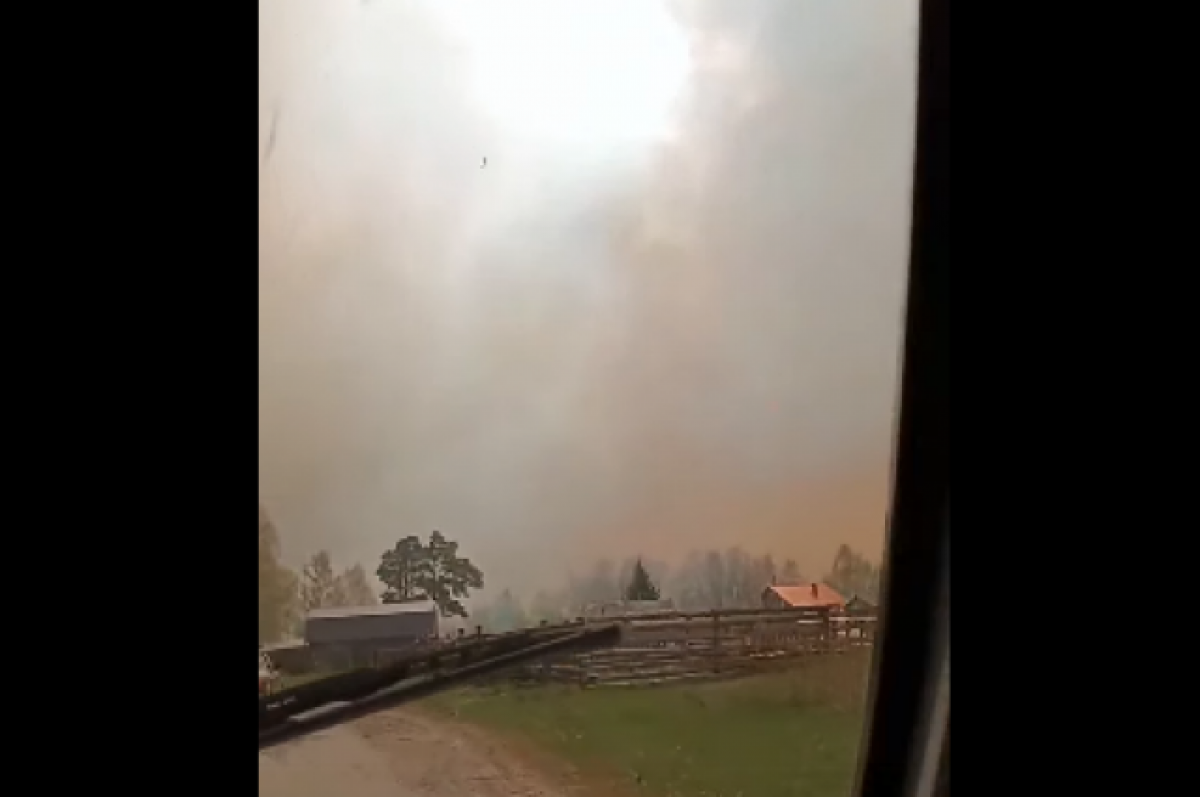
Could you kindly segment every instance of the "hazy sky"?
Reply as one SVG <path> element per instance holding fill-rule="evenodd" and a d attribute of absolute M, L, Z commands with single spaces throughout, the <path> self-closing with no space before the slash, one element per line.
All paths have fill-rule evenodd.
<path fill-rule="evenodd" d="M 380 552 L 404 535 L 439 529 L 459 541 L 495 585 L 537 586 L 598 554 L 672 556 L 696 547 L 736 545 L 797 557 L 809 572 L 823 570 L 843 540 L 876 556 L 884 533 L 906 264 L 915 90 L 916 0 L 260 0 L 259 490 L 293 562 L 321 548 L 374 569 Z"/>

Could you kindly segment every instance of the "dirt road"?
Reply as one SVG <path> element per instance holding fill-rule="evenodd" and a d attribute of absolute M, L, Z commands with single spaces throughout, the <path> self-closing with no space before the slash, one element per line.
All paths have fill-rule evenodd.
<path fill-rule="evenodd" d="M 259 797 L 582 797 L 585 793 L 575 776 L 554 766 L 534 766 L 529 755 L 520 755 L 511 747 L 470 728 L 414 709 L 399 709 L 375 715 L 266 750 L 259 755 Z"/>

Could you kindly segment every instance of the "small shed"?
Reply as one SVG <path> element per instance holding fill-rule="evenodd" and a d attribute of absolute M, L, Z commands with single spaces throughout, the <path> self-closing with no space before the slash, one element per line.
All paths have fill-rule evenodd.
<path fill-rule="evenodd" d="M 804 585 L 790 586 L 772 585 L 765 588 L 762 594 L 762 607 L 769 609 L 802 608 L 824 608 L 836 610 L 845 609 L 846 601 L 836 590 L 823 583 L 813 583 Z"/>
<path fill-rule="evenodd" d="M 847 614 L 857 616 L 876 616 L 878 608 L 877 604 L 864 598 L 857 594 L 853 594 L 850 599 L 846 601 L 845 610 Z"/>
<path fill-rule="evenodd" d="M 306 615 L 304 626 L 305 640 L 319 666 L 326 669 L 365 666 L 375 663 L 380 654 L 402 650 L 420 642 L 437 637 L 439 612 L 435 603 L 428 601 L 369 606 L 326 608 L 311 610 Z"/>

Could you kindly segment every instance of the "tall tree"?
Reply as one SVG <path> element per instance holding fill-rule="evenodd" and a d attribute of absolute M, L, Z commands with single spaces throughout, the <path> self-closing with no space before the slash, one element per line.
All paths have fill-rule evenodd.
<path fill-rule="evenodd" d="M 313 555 L 302 571 L 302 580 L 300 589 L 302 606 L 307 611 L 315 609 L 336 607 L 348 605 L 344 584 L 335 574 L 331 558 L 327 551 L 322 550 Z"/>
<path fill-rule="evenodd" d="M 786 583 L 779 580 L 775 560 L 771 554 L 755 555 L 735 546 L 723 552 L 714 550 L 705 552 L 693 551 L 673 570 L 668 592 L 679 607 L 690 610 L 719 608 L 752 607 L 759 605 L 762 591 L 772 583 Z"/>
<path fill-rule="evenodd" d="M 879 577 L 876 566 L 864 556 L 854 551 L 850 546 L 844 544 L 838 547 L 832 566 L 824 581 L 847 597 L 857 594 L 872 600 L 877 599 Z"/>
<path fill-rule="evenodd" d="M 484 584 L 482 571 L 467 558 L 458 556 L 458 543 L 448 539 L 438 531 L 433 531 L 427 546 L 427 566 L 421 570 L 418 584 L 428 598 L 436 602 L 443 616 L 467 617 L 468 613 L 460 599 L 469 598 L 471 589 L 481 589 Z"/>
<path fill-rule="evenodd" d="M 361 564 L 356 564 L 343 572 L 339 578 L 342 584 L 344 594 L 347 600 L 347 604 L 351 606 L 369 606 L 378 604 L 379 600 Z"/>
<path fill-rule="evenodd" d="M 795 559 L 787 559 L 784 564 L 780 572 L 778 581 L 782 585 L 797 585 L 803 583 L 803 576 Z"/>
<path fill-rule="evenodd" d="M 759 606 L 763 590 L 772 584 L 777 583 L 776 570 L 773 558 L 770 554 L 760 556 L 746 556 L 745 561 L 741 568 L 741 574 L 738 591 L 739 592 L 737 605 L 744 608 L 751 608 Z"/>
<path fill-rule="evenodd" d="M 619 570 L 619 575 L 617 580 L 618 598 L 624 597 L 632 581 L 635 567 L 640 563 L 655 585 L 663 585 L 671 573 L 668 563 L 657 559 L 633 556 L 622 561 Z"/>
<path fill-rule="evenodd" d="M 670 592 L 675 599 L 679 608 L 690 610 L 709 608 L 707 584 L 708 582 L 704 555 L 701 551 L 692 550 L 681 564 L 672 571 Z"/>
<path fill-rule="evenodd" d="M 758 605 L 762 591 L 769 582 L 769 576 L 764 575 L 761 560 L 755 558 L 739 547 L 734 547 L 726 551 L 724 556 L 726 583 L 725 605 L 730 607 L 747 608 Z"/>
<path fill-rule="evenodd" d="M 706 601 L 711 608 L 717 609 L 726 608 L 728 589 L 724 558 L 719 551 L 713 550 L 707 552 L 705 556 L 705 583 Z"/>
<path fill-rule="evenodd" d="M 659 590 L 650 577 L 650 576 L 639 557 L 635 563 L 629 584 L 625 593 L 625 599 L 631 601 L 654 601 L 660 598 Z"/>
<path fill-rule="evenodd" d="M 410 535 L 399 540 L 393 548 L 383 553 L 377 572 L 377 577 L 387 588 L 382 597 L 382 603 L 404 603 L 426 598 L 419 584 L 428 569 L 427 553 L 418 536 Z"/>
<path fill-rule="evenodd" d="M 260 642 L 272 642 L 282 638 L 292 625 L 297 599 L 297 587 L 295 575 L 280 563 L 280 543 L 278 533 L 264 507 L 259 505 L 259 574 L 258 579 L 259 609 L 258 633 Z"/>
<path fill-rule="evenodd" d="M 767 553 L 758 561 L 759 573 L 765 580 L 765 585 L 777 580 L 778 572 L 773 556 Z"/>
<path fill-rule="evenodd" d="M 383 603 L 399 603 L 417 600 L 433 600 L 444 616 L 469 616 L 460 599 L 469 598 L 471 589 L 482 589 L 484 582 L 482 571 L 467 558 L 458 555 L 458 543 L 448 539 L 437 530 L 430 535 L 429 543 L 423 545 L 418 537 L 411 536 L 401 539 L 394 548 L 383 554 L 376 576 L 388 587 L 383 596 Z"/>

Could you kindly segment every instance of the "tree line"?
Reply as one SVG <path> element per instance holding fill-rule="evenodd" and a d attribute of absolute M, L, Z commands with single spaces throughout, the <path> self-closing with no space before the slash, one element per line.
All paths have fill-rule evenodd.
<path fill-rule="evenodd" d="M 259 641 L 271 641 L 299 633 L 299 625 L 307 611 L 322 608 L 427 601 L 435 603 L 444 617 L 458 617 L 496 632 L 547 621 L 556 622 L 585 614 L 590 606 L 626 600 L 670 599 L 676 608 L 687 610 L 743 608 L 758 606 L 765 586 L 807 583 L 807 579 L 794 559 L 777 560 L 771 553 L 752 554 L 737 546 L 723 550 L 693 551 L 673 566 L 664 560 L 631 556 L 621 560 L 599 558 L 583 575 L 568 572 L 560 589 L 538 591 L 526 599 L 505 589 L 492 601 L 466 608 L 472 591 L 484 588 L 484 572 L 460 551 L 459 544 L 436 530 L 424 541 L 416 535 L 405 536 L 382 554 L 375 574 L 383 590 L 379 596 L 361 564 L 337 571 L 327 551 L 317 551 L 296 574 L 280 562 L 278 533 L 261 505 L 259 512 Z M 847 598 L 856 594 L 873 601 L 878 600 L 881 568 L 846 544 L 840 546 L 822 580 Z"/>
<path fill-rule="evenodd" d="M 357 564 L 338 572 L 328 552 L 323 550 L 313 554 L 297 574 L 281 562 L 278 530 L 261 507 L 259 517 L 259 643 L 279 640 L 302 633 L 299 625 L 307 611 L 320 608 L 373 605 L 379 602 L 362 566 Z"/>
<path fill-rule="evenodd" d="M 258 633 L 260 642 L 275 641 L 287 636 L 296 619 L 298 580 L 296 574 L 280 563 L 280 543 L 278 533 L 264 508 L 260 505 L 258 543 L 259 549 L 258 597 L 259 601 Z"/>
<path fill-rule="evenodd" d="M 470 596 L 470 590 L 483 588 L 483 573 L 467 558 L 460 555 L 458 543 L 435 530 L 425 542 L 413 535 L 404 537 L 381 555 L 376 574 L 384 589 L 378 596 L 362 565 L 357 564 L 338 572 L 329 553 L 323 550 L 312 555 L 298 574 L 281 563 L 279 533 L 261 505 L 259 511 L 259 642 L 273 641 L 302 633 L 300 626 L 306 613 L 314 609 L 367 606 L 389 603 L 428 601 L 435 603 L 443 615 L 466 617 L 468 613 L 462 601 Z"/>
<path fill-rule="evenodd" d="M 770 553 L 754 555 L 736 546 L 725 550 L 694 551 L 673 566 L 662 560 L 634 557 L 619 560 L 598 559 L 583 576 L 568 573 L 565 585 L 557 590 L 538 590 L 526 600 L 507 588 L 491 602 L 473 608 L 470 621 L 490 631 L 504 631 L 548 621 L 556 622 L 585 614 L 589 606 L 627 600 L 669 598 L 677 609 L 697 611 L 712 609 L 751 608 L 760 605 L 763 590 L 769 585 L 795 585 L 809 582 L 794 559 L 784 559 L 781 563 Z M 847 598 L 856 595 L 877 602 L 882 569 L 846 544 L 840 546 L 821 580 Z"/>

